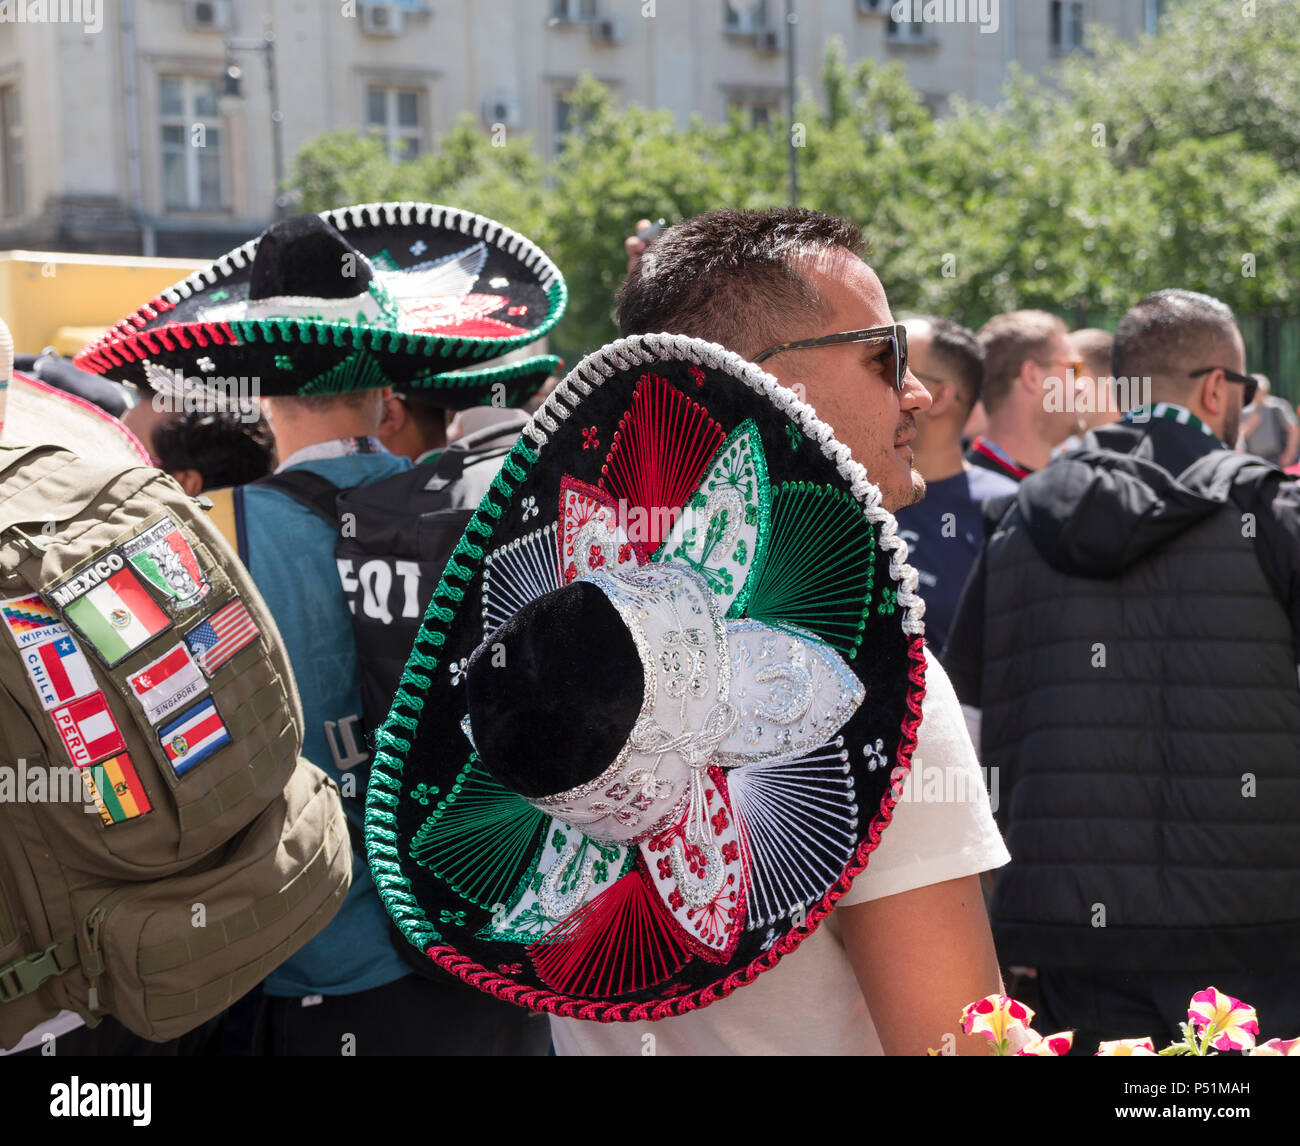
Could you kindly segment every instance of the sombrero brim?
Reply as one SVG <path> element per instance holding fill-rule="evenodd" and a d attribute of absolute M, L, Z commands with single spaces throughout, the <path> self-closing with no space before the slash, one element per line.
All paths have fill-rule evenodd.
<path fill-rule="evenodd" d="M 114 460 L 125 466 L 151 464 L 147 450 L 139 440 L 123 423 L 93 403 L 16 372 L 7 388 L 3 424 L 0 441 L 7 445 L 55 444 L 83 456 Z"/>
<path fill-rule="evenodd" d="M 758 368 L 714 344 L 664 334 L 620 340 L 579 363 L 529 423 L 463 536 L 427 611 L 378 747 L 368 794 L 366 837 L 375 884 L 404 936 L 437 965 L 495 996 L 541 1011 L 603 1021 L 657 1020 L 709 1004 L 773 966 L 813 931 L 865 865 L 888 824 L 911 760 L 924 690 L 923 607 L 894 522 L 866 474 L 811 409 Z M 615 848 L 592 840 L 500 786 L 482 766 L 464 730 L 466 661 L 505 616 L 572 577 L 556 547 L 562 493 L 644 508 L 687 505 L 727 448 L 743 434 L 765 454 L 763 523 L 731 570 L 744 584 L 726 616 L 813 640 L 837 654 L 863 684 L 866 697 L 831 741 L 796 757 L 710 770 L 711 807 L 726 810 L 714 823 L 735 825 L 726 893 L 695 916 L 665 894 L 665 842 Z M 595 877 L 580 906 L 561 919 L 545 910 L 538 889 L 558 873 L 562 849 L 589 846 Z M 592 698 L 554 696 L 580 722 Z M 811 786 L 826 798 L 822 802 L 782 804 Z M 712 911 L 719 935 L 704 935 L 699 926 Z M 637 562 L 662 558 L 647 545 L 634 554 Z M 629 544 L 616 560 L 633 561 Z"/>
<path fill-rule="evenodd" d="M 452 207 L 404 202 L 358 205 L 319 213 L 386 279 L 401 319 L 375 318 L 256 317 L 248 298 L 252 268 L 260 239 L 251 240 L 169 288 L 117 324 L 74 358 L 78 368 L 144 386 L 160 373 L 259 380 L 257 391 L 267 396 L 329 394 L 386 385 L 436 387 L 439 376 L 507 353 L 543 338 L 564 313 L 568 290 L 557 268 L 538 246 L 494 220 Z"/>
<path fill-rule="evenodd" d="M 563 368 L 563 361 L 556 355 L 540 355 L 518 361 L 448 372 L 404 385 L 398 389 L 423 396 L 428 401 L 453 410 L 467 409 L 479 405 L 490 405 L 502 407 L 519 407 L 532 398 L 545 382 Z"/>

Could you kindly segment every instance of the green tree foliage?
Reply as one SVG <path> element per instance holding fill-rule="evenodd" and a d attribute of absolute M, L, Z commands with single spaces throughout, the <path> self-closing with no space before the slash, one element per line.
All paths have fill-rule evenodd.
<path fill-rule="evenodd" d="M 1300 312 L 1300 87 L 1290 79 L 1300 52 L 1300 5 L 1291 0 L 1183 0 L 1172 3 L 1158 35 L 1124 42 L 1095 31 L 1089 53 L 1063 61 L 1059 73 L 1042 82 L 1013 72 L 996 108 L 954 99 L 945 115 L 934 120 L 898 64 L 846 60 L 842 44 L 829 42 L 815 93 L 805 89 L 792 122 L 754 131 L 737 116 L 722 124 L 676 124 L 669 113 L 619 103 L 600 83 L 585 77 L 571 96 L 572 130 L 555 160 L 543 164 L 526 137 L 493 140 L 467 117 L 441 137 L 437 153 L 406 164 L 389 163 L 379 139 L 334 132 L 309 142 L 295 158 L 291 183 L 308 209 L 383 198 L 416 198 L 462 205 L 500 219 L 539 241 L 565 273 L 571 288 L 571 308 L 552 341 L 571 360 L 613 337 L 613 296 L 625 270 L 622 241 L 642 215 L 677 221 L 716 206 L 759 207 L 786 202 L 788 141 L 797 140 L 802 204 L 851 217 L 863 227 L 894 310 L 935 310 L 974 325 L 1003 309 L 1032 305 L 1097 318 L 1117 315 L 1150 290 L 1176 285 L 1212 292 L 1244 314 Z"/>

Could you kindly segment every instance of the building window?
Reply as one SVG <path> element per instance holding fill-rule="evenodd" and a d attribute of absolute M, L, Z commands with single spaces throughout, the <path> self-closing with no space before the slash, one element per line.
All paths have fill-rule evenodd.
<path fill-rule="evenodd" d="M 24 162 L 20 95 L 17 85 L 0 87 L 0 163 L 2 170 L 4 201 L 4 215 L 10 217 L 23 215 L 25 208 Z"/>
<path fill-rule="evenodd" d="M 1065 54 L 1084 50 L 1084 3 L 1080 0 L 1052 0 L 1050 10 L 1050 44 L 1052 52 L 1056 54 Z"/>
<path fill-rule="evenodd" d="M 780 116 L 783 103 L 783 96 L 781 92 L 762 89 L 735 89 L 724 92 L 728 114 L 739 113 L 744 123 L 754 129 L 769 130 L 777 121 Z"/>
<path fill-rule="evenodd" d="M 928 44 L 933 42 L 933 35 L 929 25 L 925 20 L 896 19 L 891 12 L 890 20 L 885 25 L 888 44 Z M 904 9 L 904 17 L 909 15 L 910 9 Z"/>
<path fill-rule="evenodd" d="M 160 112 L 164 206 L 169 209 L 208 210 L 223 208 L 225 202 L 223 179 L 223 135 L 218 104 L 218 86 L 217 81 L 193 77 L 161 76 L 160 81 Z"/>
<path fill-rule="evenodd" d="M 769 25 L 768 12 L 768 0 L 723 0 L 723 27 L 725 32 L 739 34 L 752 34 Z"/>
<path fill-rule="evenodd" d="M 550 0 L 550 18 L 553 23 L 584 23 L 594 21 L 597 17 L 597 7 L 596 0 Z"/>
<path fill-rule="evenodd" d="M 422 153 L 421 92 L 413 89 L 370 87 L 367 91 L 367 128 L 378 132 L 384 137 L 389 158 L 394 161 L 408 161 L 417 158 Z"/>

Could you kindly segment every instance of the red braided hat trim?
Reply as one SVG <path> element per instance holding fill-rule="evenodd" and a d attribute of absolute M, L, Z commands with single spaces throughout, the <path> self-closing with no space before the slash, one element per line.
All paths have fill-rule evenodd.
<path fill-rule="evenodd" d="M 174 342 L 187 349 L 191 346 L 191 339 L 203 348 L 210 343 L 236 345 L 239 341 L 228 322 L 193 323 L 172 323 L 146 330 L 127 330 L 117 336 L 120 328 L 131 320 L 124 320 L 99 342 L 89 347 L 76 356 L 75 362 L 79 367 L 99 373 L 105 373 L 110 367 L 160 354 L 159 342 L 165 350 L 175 350 Z"/>

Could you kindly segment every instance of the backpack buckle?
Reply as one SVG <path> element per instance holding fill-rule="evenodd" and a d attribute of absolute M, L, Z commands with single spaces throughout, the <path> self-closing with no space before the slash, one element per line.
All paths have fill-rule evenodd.
<path fill-rule="evenodd" d="M 66 972 L 73 964 L 61 965 L 61 948 L 66 948 L 69 944 L 56 942 L 49 945 L 42 951 L 25 956 L 0 968 L 0 1003 L 7 1003 L 34 992 L 48 979 Z"/>

